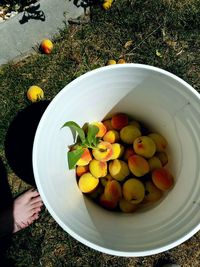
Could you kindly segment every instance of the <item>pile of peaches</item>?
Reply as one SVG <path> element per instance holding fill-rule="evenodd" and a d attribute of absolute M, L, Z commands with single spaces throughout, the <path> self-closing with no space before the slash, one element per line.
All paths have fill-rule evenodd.
<path fill-rule="evenodd" d="M 130 118 L 127 114 L 115 114 L 109 119 L 91 123 L 99 128 L 96 136 L 99 140 L 98 144 L 93 148 L 84 148 L 84 152 L 76 164 L 76 170 L 77 182 L 81 192 L 85 194 L 105 209 L 130 213 L 148 205 L 154 204 L 162 199 L 166 192 L 170 190 L 174 184 L 174 180 L 173 176 L 165 166 L 168 162 L 168 156 L 166 152 L 167 142 L 165 138 L 159 133 L 149 131 L 139 122 Z"/>

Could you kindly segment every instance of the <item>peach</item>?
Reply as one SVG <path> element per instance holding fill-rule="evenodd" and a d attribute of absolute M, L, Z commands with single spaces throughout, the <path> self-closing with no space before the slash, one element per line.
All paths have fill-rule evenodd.
<path fill-rule="evenodd" d="M 120 139 L 119 133 L 115 130 L 109 130 L 109 132 L 108 130 L 104 136 L 103 135 L 103 140 L 112 144 L 118 142 Z"/>
<path fill-rule="evenodd" d="M 109 172 L 111 176 L 115 179 L 119 181 L 122 181 L 128 176 L 130 172 L 128 166 L 128 164 L 124 161 L 117 159 L 115 159 L 109 162 Z"/>
<path fill-rule="evenodd" d="M 166 153 L 164 152 L 157 152 L 155 155 L 158 157 L 162 164 L 162 166 L 165 166 L 168 162 L 168 157 Z"/>
<path fill-rule="evenodd" d="M 131 202 L 126 200 L 123 198 L 122 197 L 119 201 L 119 207 L 121 211 L 125 213 L 129 213 L 133 212 L 137 209 L 138 205 L 136 204 L 131 203 Z"/>
<path fill-rule="evenodd" d="M 139 122 L 135 120 L 131 120 L 129 123 L 129 124 L 134 126 L 137 127 L 141 132 L 141 126 Z"/>
<path fill-rule="evenodd" d="M 105 186 L 104 193 L 101 195 L 100 200 L 100 204 L 105 208 L 109 209 L 113 209 L 117 207 L 119 199 L 122 197 L 122 191 L 121 186 L 119 182 L 115 180 L 110 180 L 112 181 L 108 181 Z"/>
<path fill-rule="evenodd" d="M 99 203 L 102 207 L 103 207 L 107 209 L 112 210 L 116 208 L 118 204 L 118 201 L 111 199 L 104 194 L 106 193 L 104 193 L 100 196 Z"/>
<path fill-rule="evenodd" d="M 142 156 L 146 158 L 150 158 L 155 154 L 156 150 L 156 146 L 154 142 L 150 137 L 146 136 L 141 136 L 137 138 L 136 138 L 134 142 L 133 146 L 135 153 Z"/>
<path fill-rule="evenodd" d="M 112 146 L 109 142 L 101 141 L 102 142 L 98 143 L 97 147 L 92 150 L 92 153 L 95 159 L 101 161 L 106 161 L 110 160 L 111 156 L 112 158 L 113 152 Z"/>
<path fill-rule="evenodd" d="M 89 193 L 93 191 L 98 185 L 99 183 L 99 179 L 95 178 L 91 173 L 87 172 L 88 173 L 84 173 L 80 178 L 78 182 L 78 185 L 81 191 L 81 192 L 85 193 Z"/>
<path fill-rule="evenodd" d="M 107 162 L 99 161 L 95 159 L 92 159 L 89 164 L 89 169 L 91 174 L 96 178 L 105 177 L 107 174 Z"/>
<path fill-rule="evenodd" d="M 52 41 L 48 39 L 45 39 L 41 42 L 40 47 L 41 51 L 46 54 L 50 54 L 51 53 L 53 49 L 53 45 Z"/>
<path fill-rule="evenodd" d="M 152 173 L 152 180 L 155 186 L 159 189 L 163 191 L 167 191 L 167 190 L 171 189 L 174 183 L 174 179 L 171 173 L 167 170 L 163 168 L 158 168 L 160 169 L 155 169 Z"/>
<path fill-rule="evenodd" d="M 145 194 L 144 201 L 143 201 L 145 204 L 158 201 L 160 198 L 161 200 L 162 195 L 163 195 L 162 191 L 155 186 L 152 182 L 153 181 L 148 181 L 146 182 L 145 183 Z"/>
<path fill-rule="evenodd" d="M 90 124 L 97 126 L 99 129 L 98 134 L 97 132 L 96 137 L 98 137 L 102 138 L 105 134 L 107 131 L 107 129 L 105 125 L 101 122 L 93 122 Z"/>
<path fill-rule="evenodd" d="M 114 143 L 113 145 L 112 143 L 113 152 L 113 156 L 112 154 L 111 160 L 116 159 L 121 157 L 124 151 L 124 146 L 118 143 Z"/>
<path fill-rule="evenodd" d="M 129 156 L 131 156 L 135 154 L 135 153 L 132 146 L 128 147 L 125 147 L 123 155 L 123 161 L 124 159 L 127 163 Z"/>
<path fill-rule="evenodd" d="M 122 191 L 121 186 L 119 182 L 115 180 L 109 180 L 106 185 L 104 190 L 104 194 L 109 198 L 113 200 L 118 201 L 122 196 Z"/>
<path fill-rule="evenodd" d="M 88 193 L 88 196 L 92 199 L 96 201 L 97 201 L 99 197 L 103 194 L 104 190 L 104 188 L 100 182 L 97 187 L 90 193 Z"/>
<path fill-rule="evenodd" d="M 84 165 L 86 166 L 76 166 L 76 175 L 79 177 L 83 174 L 89 171 L 89 165 Z"/>
<path fill-rule="evenodd" d="M 101 184 L 104 186 L 108 183 L 106 182 L 113 180 L 112 176 L 109 174 L 106 175 L 106 176 L 100 179 Z"/>
<path fill-rule="evenodd" d="M 156 150 L 157 152 L 161 152 L 165 150 L 167 146 L 167 142 L 165 138 L 161 135 L 157 133 L 150 133 L 148 136 L 153 140 L 156 145 Z"/>
<path fill-rule="evenodd" d="M 124 127 L 120 130 L 120 137 L 123 142 L 127 144 L 132 144 L 136 138 L 139 138 L 137 137 L 141 136 L 141 132 L 140 131 L 136 126 L 132 125 L 128 125 Z"/>
<path fill-rule="evenodd" d="M 148 173 L 150 169 L 148 162 L 145 158 L 139 155 L 133 155 L 128 158 L 128 166 L 132 174 L 133 174 L 137 177 L 141 177 Z"/>
<path fill-rule="evenodd" d="M 113 128 L 111 124 L 111 119 L 107 119 L 103 121 L 102 122 L 106 128 L 108 130 L 106 131 L 113 130 Z"/>
<path fill-rule="evenodd" d="M 114 129 L 119 130 L 126 126 L 128 123 L 128 116 L 125 114 L 116 114 L 112 116 L 111 120 L 111 124 Z"/>
<path fill-rule="evenodd" d="M 84 151 L 81 157 L 77 162 L 76 165 L 79 166 L 83 166 L 88 165 L 91 160 L 92 160 L 92 157 L 89 149 L 88 148 L 84 148 Z"/>
<path fill-rule="evenodd" d="M 132 202 L 130 203 L 136 204 L 141 203 L 144 198 L 145 194 L 145 190 L 144 186 L 142 182 L 135 178 L 131 178 L 124 182 L 122 189 L 123 195 L 125 200 Z"/>
<path fill-rule="evenodd" d="M 155 169 L 163 167 L 162 166 L 162 164 L 159 158 L 155 156 L 151 157 L 153 158 L 148 159 L 148 162 L 150 167 L 150 171 L 153 171 Z"/>

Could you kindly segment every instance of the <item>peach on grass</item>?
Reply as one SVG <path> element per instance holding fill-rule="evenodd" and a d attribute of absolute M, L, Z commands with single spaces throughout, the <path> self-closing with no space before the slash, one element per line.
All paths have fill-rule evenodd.
<path fill-rule="evenodd" d="M 93 191 L 98 185 L 99 183 L 99 179 L 95 178 L 91 173 L 87 172 L 88 173 L 85 173 L 79 178 L 78 185 L 81 191 L 81 192 L 85 193 L 89 193 Z"/>
<path fill-rule="evenodd" d="M 98 178 L 103 177 L 107 175 L 107 162 L 99 161 L 95 159 L 92 159 L 89 164 L 89 170 L 92 175 L 96 178 Z"/>
<path fill-rule="evenodd" d="M 107 131 L 103 137 L 103 140 L 112 144 L 118 142 L 120 139 L 119 133 L 115 130 L 110 130 L 108 131 Z"/>
<path fill-rule="evenodd" d="M 126 63 L 125 59 L 121 58 L 120 58 L 117 63 L 118 64 L 125 64 Z"/>
<path fill-rule="evenodd" d="M 135 154 L 135 153 L 132 146 L 128 146 L 130 147 L 125 147 L 123 155 L 123 161 L 124 159 L 127 163 L 129 157 Z"/>
<path fill-rule="evenodd" d="M 150 171 L 153 171 L 155 169 L 163 167 L 162 166 L 162 164 L 159 158 L 155 156 L 153 156 L 153 157 L 148 159 L 148 162 L 150 167 Z"/>
<path fill-rule="evenodd" d="M 161 135 L 157 133 L 150 133 L 148 136 L 153 140 L 156 145 L 156 150 L 157 152 L 161 152 L 165 150 L 167 146 L 167 142 L 165 138 Z"/>
<path fill-rule="evenodd" d="M 126 114 L 122 114 L 122 113 L 120 114 L 116 114 L 112 116 L 111 120 L 111 124 L 114 129 L 119 130 L 120 130 L 127 125 L 128 125 L 128 120 L 129 122 L 128 116 Z"/>
<path fill-rule="evenodd" d="M 123 181 L 130 173 L 130 171 L 128 167 L 128 164 L 124 161 L 117 159 L 115 159 L 109 162 L 109 172 L 111 176 L 115 179 L 119 181 Z"/>
<path fill-rule="evenodd" d="M 111 159 L 109 158 L 111 158 L 113 154 L 113 150 L 112 146 L 109 142 L 101 141 L 102 142 L 98 143 L 97 147 L 92 150 L 93 157 L 97 160 L 102 161 L 107 161 Z"/>
<path fill-rule="evenodd" d="M 50 54 L 51 53 L 53 49 L 53 45 L 52 41 L 48 39 L 45 39 L 41 42 L 40 47 L 41 51 L 46 54 Z"/>
<path fill-rule="evenodd" d="M 41 100 L 41 98 L 42 100 L 44 96 L 44 92 L 39 86 L 33 85 L 31 86 L 30 86 L 27 92 L 27 98 L 32 102 L 36 102 Z"/>
<path fill-rule="evenodd" d="M 155 155 L 158 157 L 162 164 L 162 166 L 165 166 L 168 162 L 168 157 L 166 153 L 164 152 L 157 152 Z"/>
<path fill-rule="evenodd" d="M 144 186 L 142 182 L 135 178 L 131 178 L 124 182 L 122 189 L 123 195 L 125 200 L 132 202 L 130 203 L 136 204 L 141 203 L 144 198 L 145 194 L 145 190 Z"/>
<path fill-rule="evenodd" d="M 122 212 L 127 213 L 131 213 L 135 211 L 138 207 L 138 205 L 136 204 L 130 203 L 132 202 L 125 200 L 127 199 L 121 198 L 119 201 L 119 207 Z"/>
<path fill-rule="evenodd" d="M 112 143 L 113 152 L 113 156 L 112 154 L 111 160 L 113 160 L 119 158 L 123 155 L 124 150 L 124 146 L 118 143 L 114 143 L 113 145 Z"/>
<path fill-rule="evenodd" d="M 141 177 L 148 173 L 150 169 L 148 162 L 144 157 L 135 154 L 135 155 L 130 156 L 128 159 L 128 166 L 132 174 L 133 174 L 137 177 Z"/>
<path fill-rule="evenodd" d="M 76 175 L 79 177 L 83 174 L 89 171 L 89 166 L 87 165 L 83 166 L 76 166 Z"/>
<path fill-rule="evenodd" d="M 109 65 L 115 65 L 116 63 L 116 61 L 112 59 L 111 59 L 107 61 L 106 63 L 107 67 Z M 105 2 L 103 4 L 104 9 L 107 9 L 111 7 L 111 3 L 110 5 L 109 1 Z"/>
<path fill-rule="evenodd" d="M 79 166 L 84 166 L 89 164 L 89 163 L 92 159 L 92 157 L 89 149 L 88 148 L 84 148 L 84 151 L 81 157 L 77 162 L 76 165 Z"/>
<path fill-rule="evenodd" d="M 141 136 L 137 138 L 136 138 L 133 144 L 134 152 L 135 150 L 136 154 L 140 155 L 146 158 L 150 158 L 155 154 L 156 150 L 156 146 L 154 142 L 150 137 L 146 136 Z"/>
<path fill-rule="evenodd" d="M 154 185 L 152 181 L 148 181 L 146 182 L 145 183 L 145 193 L 144 202 L 143 200 L 144 204 L 145 204 L 158 201 L 158 200 L 162 198 L 163 192 Z"/>
<path fill-rule="evenodd" d="M 128 125 L 124 127 L 120 130 L 120 137 L 123 142 L 127 144 L 132 144 L 136 138 L 139 138 L 137 137 L 141 136 L 141 132 L 140 131 L 136 126 L 132 125 Z"/>
<path fill-rule="evenodd" d="M 99 129 L 98 134 L 97 132 L 96 137 L 98 137 L 102 138 L 105 134 L 107 132 L 107 128 L 105 126 L 102 122 L 93 122 L 90 124 L 97 126 Z"/>
<path fill-rule="evenodd" d="M 171 173 L 167 170 L 163 168 L 158 168 L 160 169 L 155 169 L 152 173 L 152 180 L 155 186 L 159 189 L 163 191 L 167 191 L 167 190 L 171 189 L 174 184 L 174 179 Z"/>

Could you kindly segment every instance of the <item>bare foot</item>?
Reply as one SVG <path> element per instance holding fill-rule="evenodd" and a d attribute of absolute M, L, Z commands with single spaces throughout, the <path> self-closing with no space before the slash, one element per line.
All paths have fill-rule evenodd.
<path fill-rule="evenodd" d="M 37 190 L 33 189 L 30 189 L 15 199 L 13 205 L 13 210 L 14 226 L 13 233 L 25 228 L 31 224 L 34 220 L 38 219 L 39 215 L 39 213 L 43 204 L 40 196 Z"/>

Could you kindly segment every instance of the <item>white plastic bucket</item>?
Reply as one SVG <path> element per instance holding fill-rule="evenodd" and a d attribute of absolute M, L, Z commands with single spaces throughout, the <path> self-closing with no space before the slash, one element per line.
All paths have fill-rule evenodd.
<path fill-rule="evenodd" d="M 124 256 L 146 256 L 165 251 L 178 245 L 194 235 L 200 228 L 200 126 L 199 122 L 200 114 L 200 96 L 191 86 L 173 74 L 151 66 L 136 64 L 121 64 L 100 68 L 87 73 L 76 79 L 61 90 L 48 106 L 39 124 L 34 141 L 33 154 L 33 167 L 37 186 L 46 207 L 58 224 L 73 237 L 84 244 L 96 250 L 113 255 Z M 151 128 L 164 135 L 168 141 L 169 166 L 176 179 L 175 186 L 161 203 L 154 208 L 147 211 L 130 214 L 118 213 L 107 211 L 88 200 L 79 190 L 76 182 L 74 170 L 68 170 L 67 159 L 67 147 L 73 143 L 73 138 L 69 129 L 60 127 L 67 121 L 72 120 L 82 126 L 86 122 L 101 120 L 108 114 L 118 112 L 126 113 L 145 123 Z"/>

